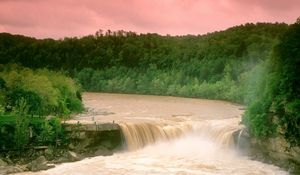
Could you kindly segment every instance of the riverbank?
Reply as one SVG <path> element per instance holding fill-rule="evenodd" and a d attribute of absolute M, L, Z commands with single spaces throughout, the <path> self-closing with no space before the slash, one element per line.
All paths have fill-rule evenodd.
<path fill-rule="evenodd" d="M 237 154 L 233 140 L 233 135 L 234 131 L 238 131 L 238 124 L 236 118 L 230 119 L 206 120 L 191 123 L 187 122 L 193 126 L 191 131 L 187 125 L 182 125 L 170 128 L 170 126 L 166 127 L 158 125 L 155 123 L 127 123 L 128 130 L 121 128 L 126 142 L 130 140 L 131 143 L 126 151 L 117 152 L 109 157 L 98 156 L 71 163 L 64 163 L 56 166 L 55 168 L 44 171 L 33 173 L 30 172 L 21 174 L 28 175 L 34 174 L 39 175 L 51 175 L 59 174 L 70 175 L 75 173 L 80 174 L 109 174 L 174 174 L 178 173 L 193 174 L 241 174 L 239 175 L 248 174 L 278 174 L 282 175 L 288 173 L 275 166 L 251 160 L 244 156 Z M 169 139 L 173 132 L 175 139 Z M 157 132 L 161 129 L 164 132 Z M 252 171 L 255 167 L 255 172 Z"/>
<path fill-rule="evenodd" d="M 139 95 L 119 94 L 85 93 L 83 96 L 83 101 L 88 110 L 84 113 L 72 117 L 72 119 L 65 122 L 63 126 L 69 142 L 65 147 L 58 148 L 52 147 L 34 149 L 25 153 L 22 158 L 2 157 L 0 163 L 7 162 L 8 165 L 4 165 L 6 172 L 1 168 L 3 174 L 30 170 L 37 171 L 55 167 L 53 170 L 48 170 L 50 174 L 56 174 L 60 171 L 65 172 L 60 167 L 68 166 L 63 163 L 83 160 L 77 163 L 96 160 L 108 161 L 119 155 L 123 159 L 133 163 L 134 160 L 127 160 L 123 155 L 130 156 L 130 152 L 125 150 L 135 150 L 134 152 L 143 152 L 143 150 L 161 143 L 163 144 L 176 143 L 181 140 L 189 137 L 194 134 L 201 136 L 192 137 L 195 141 L 205 145 L 208 142 L 196 139 L 209 139 L 209 144 L 216 145 L 213 147 L 226 147 L 225 152 L 235 150 L 238 144 L 240 148 L 244 144 L 242 141 L 247 132 L 240 134 L 241 125 L 239 125 L 243 110 L 242 106 L 223 101 L 194 99 L 171 97 Z M 264 161 L 269 159 L 258 159 L 266 155 L 261 154 L 259 149 L 253 153 L 256 153 L 256 157 L 252 154 L 247 155 L 252 157 L 249 161 L 246 157 L 237 156 L 234 160 L 239 161 L 245 161 L 250 164 L 256 164 L 261 167 L 267 167 L 266 172 L 278 172 L 277 168 L 272 166 L 258 163 L 253 163 L 251 159 Z M 211 165 L 204 162 L 205 167 L 216 167 L 211 170 L 217 172 L 229 163 L 224 161 L 224 165 Z M 238 168 L 248 169 L 238 163 L 230 170 L 240 172 Z M 214 157 L 217 154 L 224 154 L 219 152 L 224 148 L 218 148 L 208 156 Z M 209 148 L 202 145 L 195 145 L 197 149 L 204 151 Z M 184 148 L 176 148 L 178 152 L 187 151 L 186 148 L 191 146 L 186 144 Z M 115 168 L 102 167 L 109 172 Z M 116 166 L 122 166 L 127 163 L 122 161 Z M 72 168 L 66 171 L 67 174 L 72 172 Z M 200 172 L 204 170 L 200 167 L 196 170 Z M 188 155 L 192 155 L 197 153 L 189 152 Z M 196 159 L 200 162 L 203 160 L 198 158 Z M 233 159 L 230 152 L 229 158 Z M 254 145 L 249 143 L 247 147 Z M 86 159 L 89 157 L 94 157 L 96 158 Z M 286 168 L 275 163 L 273 164 Z M 152 152 L 153 156 L 157 153 Z M 187 159 L 185 156 L 181 159 Z M 130 167 L 122 167 L 126 169 Z M 265 172 L 262 168 L 261 172 Z M 100 167 L 104 165 L 99 164 Z"/>
<path fill-rule="evenodd" d="M 225 118 L 239 117 L 242 112 L 239 107 L 227 102 L 212 100 L 206 100 L 172 97 L 141 95 L 117 94 L 93 93 L 83 93 L 83 102 L 88 110 L 81 114 L 73 116 L 71 120 L 66 121 L 63 125 L 65 133 L 65 137 L 68 141 L 68 145 L 54 147 L 30 148 L 30 150 L 25 150 L 21 156 L 12 151 L 2 155 L 1 158 L 4 162 L 7 172 L 13 172 L 33 170 L 30 166 L 31 162 L 36 160 L 43 155 L 50 165 L 49 168 L 53 167 L 53 164 L 58 164 L 75 160 L 79 160 L 88 157 L 103 155 L 111 155 L 112 153 L 123 149 L 124 140 L 121 135 L 119 124 L 126 123 L 136 123 L 140 122 L 147 123 L 155 121 L 170 125 L 174 125 L 188 119 L 199 120 Z M 46 169 L 45 162 L 41 162 L 41 169 Z M 12 168 L 11 166 L 17 167 Z M 2 165 L 2 170 L 4 169 Z"/>
<path fill-rule="evenodd" d="M 64 132 L 68 144 L 63 146 L 37 146 L 25 149 L 20 152 L 17 150 L 11 150 L 6 152 L 2 152 L 0 158 L 0 175 L 4 174 L 17 173 L 25 171 L 39 171 L 44 170 L 55 167 L 55 165 L 68 162 L 72 162 L 81 160 L 88 157 L 101 156 L 107 156 L 111 155 L 115 152 L 121 150 L 123 146 L 120 129 L 119 125 L 113 123 L 89 124 L 75 123 L 77 124 L 63 123 Z"/>

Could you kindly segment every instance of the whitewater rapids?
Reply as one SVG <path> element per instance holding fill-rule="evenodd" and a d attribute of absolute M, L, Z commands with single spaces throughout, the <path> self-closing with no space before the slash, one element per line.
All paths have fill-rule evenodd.
<path fill-rule="evenodd" d="M 56 175 L 117 175 L 121 174 L 126 175 L 184 175 L 188 174 L 195 175 L 238 174 L 236 175 L 269 174 L 286 174 L 288 173 L 275 166 L 251 160 L 247 157 L 240 154 L 234 143 L 232 133 L 243 127 L 239 125 L 241 117 L 242 111 L 240 110 L 241 106 L 219 101 L 190 99 L 182 98 L 132 95 L 104 94 L 97 94 L 89 93 L 84 96 L 86 106 L 95 109 L 101 110 L 89 116 L 80 116 L 76 119 L 82 122 L 97 121 L 114 121 L 120 125 L 125 141 L 125 146 L 123 151 L 110 156 L 100 156 L 92 158 L 88 158 L 81 161 L 69 163 L 63 163 L 50 170 L 33 173 L 29 172 L 21 174 Z"/>

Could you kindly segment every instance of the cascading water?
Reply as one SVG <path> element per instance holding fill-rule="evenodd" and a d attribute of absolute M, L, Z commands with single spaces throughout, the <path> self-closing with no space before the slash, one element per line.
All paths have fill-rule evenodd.
<path fill-rule="evenodd" d="M 121 123 L 120 126 L 124 136 L 128 151 L 113 154 L 115 155 L 105 157 L 101 156 L 72 163 L 67 163 L 60 165 L 53 169 L 36 173 L 43 175 L 58 175 L 91 174 L 112 175 L 116 174 L 135 175 L 152 174 L 150 175 L 172 174 L 192 174 L 196 175 L 201 174 L 208 175 L 239 174 L 237 175 L 250 174 L 288 174 L 274 166 L 251 160 L 238 154 L 234 149 L 233 138 L 232 133 L 241 128 L 238 125 L 238 118 L 231 118 L 233 119 L 194 121 L 188 121 L 175 124 L 160 123 L 156 122 L 138 123 Z M 32 174 L 30 173 L 22 173 L 25 174 Z"/>
<path fill-rule="evenodd" d="M 239 133 L 238 135 L 237 144 L 237 148 L 239 148 L 240 144 L 241 140 L 240 142 L 242 134 L 244 130 L 244 128 L 242 128 Z"/>
<path fill-rule="evenodd" d="M 163 125 L 156 123 L 151 123 L 147 122 L 149 123 L 121 123 L 120 125 L 126 144 L 128 150 L 136 150 L 153 143 L 160 141 L 170 140 L 173 139 L 178 138 L 183 135 L 192 130 L 191 126 L 187 124 L 175 125 Z"/>
<path fill-rule="evenodd" d="M 121 123 L 120 125 L 125 141 L 127 149 L 131 151 L 139 149 L 151 144 L 161 141 L 167 141 L 175 139 L 191 133 L 196 133 L 201 135 L 204 137 L 208 137 L 216 142 L 221 144 L 226 147 L 229 147 L 233 145 L 233 138 L 232 133 L 236 131 L 240 128 L 238 125 L 233 125 L 231 126 L 229 122 L 233 122 L 233 119 L 229 119 L 225 120 L 211 120 L 205 121 L 183 122 L 175 124 L 171 124 L 165 123 L 166 124 L 157 123 L 153 122 L 153 123 L 148 122 L 146 123 Z"/>
<path fill-rule="evenodd" d="M 189 100 L 176 98 L 150 97 L 142 96 L 126 98 L 130 95 L 105 95 L 100 94 L 101 102 L 97 103 L 91 98 L 90 104 L 93 107 L 104 105 L 102 108 L 114 105 L 118 107 L 114 110 L 126 117 L 114 116 L 105 116 L 106 119 L 113 120 L 120 125 L 127 148 L 122 152 L 116 153 L 111 156 L 101 156 L 85 159 L 81 161 L 70 163 L 65 163 L 48 170 L 34 173 L 22 173 L 26 174 L 55 175 L 120 175 L 143 175 L 147 174 L 156 175 L 173 175 L 177 174 L 206 175 L 215 175 L 234 174 L 238 175 L 287 174 L 287 173 L 275 166 L 252 160 L 245 156 L 240 155 L 234 146 L 233 137 L 233 133 L 243 127 L 239 125 L 241 112 L 235 106 L 220 102 L 195 100 Z M 194 115 L 189 117 L 177 115 L 170 118 L 170 110 L 174 113 L 178 114 L 194 111 Z M 133 111 L 128 112 L 127 109 L 143 109 L 134 113 L 139 117 L 126 116 L 133 113 Z M 168 117 L 148 117 L 158 111 Z M 185 109 L 177 107 L 186 105 Z M 153 107 L 152 112 L 149 106 Z M 148 109 L 148 113 L 143 113 Z M 138 104 L 136 99 L 139 99 Z M 141 101 L 146 98 L 147 100 Z"/>

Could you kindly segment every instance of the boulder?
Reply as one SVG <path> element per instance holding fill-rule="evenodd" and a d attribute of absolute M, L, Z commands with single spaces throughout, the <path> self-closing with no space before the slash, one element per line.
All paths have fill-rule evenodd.
<path fill-rule="evenodd" d="M 45 157 L 43 156 L 39 156 L 39 157 L 28 164 L 27 167 L 29 170 L 34 171 L 46 170 L 50 168 L 52 168 L 47 165 L 47 161 Z"/>
<path fill-rule="evenodd" d="M 7 163 L 1 159 L 0 160 L 0 167 L 7 166 Z"/>
<path fill-rule="evenodd" d="M 7 166 L 5 167 L 1 167 L 0 170 L 0 175 L 4 175 L 8 174 L 17 173 L 23 172 L 24 171 L 20 168 L 16 166 Z"/>
<path fill-rule="evenodd" d="M 47 164 L 48 168 L 48 169 L 56 167 L 55 166 L 55 164 Z"/>
<path fill-rule="evenodd" d="M 99 146 L 98 149 L 94 154 L 94 156 L 108 156 L 113 155 L 113 152 L 105 147 L 101 146 Z"/>
<path fill-rule="evenodd" d="M 8 157 L 6 158 L 5 159 L 5 163 L 6 161 L 8 165 L 12 165 L 13 164 L 12 160 Z"/>
<path fill-rule="evenodd" d="M 80 158 L 75 152 L 69 151 L 67 153 L 67 157 L 69 160 L 70 161 L 76 161 L 80 160 Z"/>
<path fill-rule="evenodd" d="M 14 166 L 22 170 L 23 171 L 28 171 L 29 169 L 28 170 L 27 165 L 23 165 L 25 164 L 21 165 L 18 165 Z"/>
<path fill-rule="evenodd" d="M 250 136 L 248 131 L 246 130 L 248 129 L 243 128 L 238 130 L 234 132 L 233 131 L 233 136 L 236 148 L 242 153 L 247 154 L 249 153 L 251 144 L 250 141 Z"/>
<path fill-rule="evenodd" d="M 73 150 L 77 149 L 76 148 L 73 143 L 71 143 L 68 145 L 69 149 Z"/>
<path fill-rule="evenodd" d="M 53 161 L 53 163 L 58 164 L 62 163 L 69 162 L 69 159 L 65 157 L 62 157 L 58 158 L 58 159 Z"/>

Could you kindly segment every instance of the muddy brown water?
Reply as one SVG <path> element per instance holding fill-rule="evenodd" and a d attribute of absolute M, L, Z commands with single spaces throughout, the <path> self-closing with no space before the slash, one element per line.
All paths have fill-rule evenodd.
<path fill-rule="evenodd" d="M 240 155 L 233 143 L 232 133 L 241 128 L 240 122 L 243 111 L 243 106 L 222 101 L 159 96 L 117 94 L 95 93 L 86 93 L 83 95 L 84 105 L 90 110 L 87 113 L 76 116 L 68 122 L 92 123 L 113 122 L 118 123 L 121 127 L 126 143 L 126 149 L 111 156 L 100 156 L 92 158 L 88 158 L 81 161 L 70 163 L 64 163 L 46 171 L 33 173 L 27 172 L 21 174 L 60 175 L 79 175 L 83 174 L 88 175 L 96 174 L 103 175 L 125 174 L 132 175 L 155 174 L 159 175 L 192 174 L 197 175 L 202 174 L 207 175 L 220 174 L 239 174 L 243 175 L 258 174 L 287 174 L 286 172 L 275 166 L 262 163 L 257 161 L 251 160 L 247 157 Z"/>

